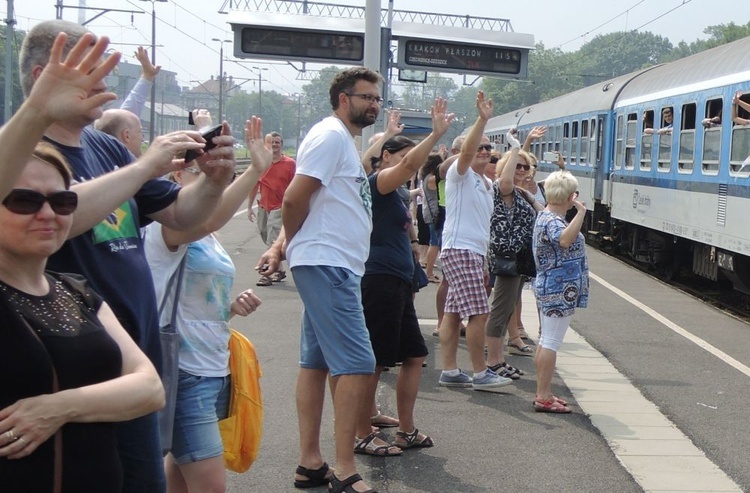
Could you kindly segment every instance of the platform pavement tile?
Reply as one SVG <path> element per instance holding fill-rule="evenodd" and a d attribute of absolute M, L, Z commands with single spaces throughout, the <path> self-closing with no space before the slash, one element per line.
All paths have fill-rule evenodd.
<path fill-rule="evenodd" d="M 617 456 L 648 456 L 652 457 L 677 456 L 698 456 L 703 457 L 704 455 L 687 437 L 681 439 L 669 440 L 630 440 L 626 439 L 610 440 L 610 445 Z"/>
<path fill-rule="evenodd" d="M 584 412 L 588 414 L 617 414 L 634 413 L 639 414 L 648 413 L 661 414 L 660 410 L 652 402 L 636 399 L 629 402 L 607 401 L 590 401 L 578 404 Z"/>
<path fill-rule="evenodd" d="M 612 378 L 608 379 L 591 379 L 571 378 L 561 375 L 567 387 L 572 391 L 594 390 L 609 391 L 615 392 L 632 390 L 632 384 L 625 379 Z"/>
<path fill-rule="evenodd" d="M 662 414 L 652 413 L 620 413 L 614 412 L 612 413 L 604 413 L 590 414 L 589 418 L 596 427 L 601 429 L 610 426 L 627 426 L 650 427 L 670 427 L 674 425 Z"/>
<path fill-rule="evenodd" d="M 622 462 L 645 491 L 649 493 L 656 491 L 687 492 L 742 492 L 741 488 L 705 457 L 670 456 L 661 457 L 657 460 L 650 456 L 626 456 L 621 458 Z"/>
<path fill-rule="evenodd" d="M 609 440 L 674 440 L 683 438 L 685 436 L 679 429 L 674 426 L 665 426 L 659 427 L 639 426 L 608 425 L 599 428 L 602 434 Z"/>
<path fill-rule="evenodd" d="M 627 402 L 633 399 L 644 399 L 641 393 L 635 389 L 620 391 L 614 391 L 592 390 L 583 389 L 581 390 L 576 390 L 573 394 L 577 402 L 583 402 L 591 401 L 600 402 Z"/>
<path fill-rule="evenodd" d="M 557 360 L 557 368 L 574 368 L 588 366 L 600 366 L 603 364 L 603 360 L 600 358 L 582 356 L 560 355 Z"/>
<path fill-rule="evenodd" d="M 577 365 L 570 365 L 565 362 L 558 360 L 558 364 L 556 369 L 558 373 L 571 376 L 578 375 L 585 377 L 594 377 L 600 375 L 622 375 L 613 365 L 605 364 L 591 362 L 591 364 Z"/>

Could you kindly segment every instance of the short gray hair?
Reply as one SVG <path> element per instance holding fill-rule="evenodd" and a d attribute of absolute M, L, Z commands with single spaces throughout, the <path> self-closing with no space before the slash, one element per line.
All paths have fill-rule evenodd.
<path fill-rule="evenodd" d="M 19 60 L 20 83 L 25 97 L 29 95 L 34 84 L 33 70 L 37 66 L 45 67 L 48 62 L 51 49 L 58 34 L 64 32 L 69 36 L 63 50 L 63 57 L 68 53 L 84 34 L 90 32 L 85 27 L 69 21 L 61 20 L 50 20 L 39 23 L 30 30 L 24 40 L 20 51 Z"/>
<path fill-rule="evenodd" d="M 545 196 L 548 203 L 555 205 L 565 204 L 573 193 L 578 189 L 578 182 L 574 175 L 568 171 L 564 170 L 560 170 L 552 173 L 544 180 L 544 186 Z"/>

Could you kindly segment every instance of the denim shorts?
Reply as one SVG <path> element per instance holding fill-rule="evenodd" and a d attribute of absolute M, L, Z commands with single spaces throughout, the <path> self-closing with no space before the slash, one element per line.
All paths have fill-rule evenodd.
<path fill-rule="evenodd" d="M 217 377 L 196 376 L 180 370 L 179 375 L 172 447 L 171 451 L 177 464 L 186 464 L 223 455 L 223 443 L 219 432 L 218 421 L 226 418 L 228 414 L 231 389 L 231 376 Z"/>
<path fill-rule="evenodd" d="M 434 223 L 429 223 L 429 230 L 430 234 L 429 245 L 432 246 L 436 246 L 440 248 L 442 245 L 442 229 L 438 230 Z"/>
<path fill-rule="evenodd" d="M 308 369 L 328 369 L 332 376 L 347 375 L 366 375 L 374 373 L 375 359 L 365 322 L 361 298 L 360 277 L 346 268 L 326 266 L 296 266 L 291 269 L 297 289 L 304 306 L 302 317 L 300 347 L 300 367 Z"/>

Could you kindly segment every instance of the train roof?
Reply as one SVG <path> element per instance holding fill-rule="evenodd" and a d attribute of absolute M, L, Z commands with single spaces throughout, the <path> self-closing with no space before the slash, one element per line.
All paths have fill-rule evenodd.
<path fill-rule="evenodd" d="M 565 116 L 611 110 L 620 93 L 632 80 L 653 67 L 651 67 L 614 78 L 558 97 L 523 108 L 514 112 L 496 116 L 489 120 L 487 127 L 488 131 L 512 127 L 518 123 L 529 124 L 546 121 Z"/>
<path fill-rule="evenodd" d="M 628 83 L 617 100 L 616 107 L 653 101 L 730 84 L 750 81 L 750 36 L 742 39 L 713 48 L 667 64 L 657 66 Z"/>

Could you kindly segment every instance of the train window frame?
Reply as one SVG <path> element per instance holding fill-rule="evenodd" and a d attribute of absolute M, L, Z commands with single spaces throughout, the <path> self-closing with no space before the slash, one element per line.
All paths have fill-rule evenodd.
<path fill-rule="evenodd" d="M 597 133 L 597 144 L 596 163 L 598 163 L 602 160 L 602 156 L 604 140 L 604 134 L 603 136 L 604 128 L 604 120 L 603 116 L 598 118 Z"/>
<path fill-rule="evenodd" d="M 721 165 L 722 145 L 722 133 L 723 128 L 721 124 L 714 126 L 704 124 L 702 141 L 701 170 L 704 175 L 715 176 L 719 174 Z M 706 99 L 704 107 L 704 118 L 702 122 L 715 117 L 722 117 L 723 109 L 723 97 L 719 96 L 714 98 Z M 711 152 L 710 156 L 706 153 Z"/>
<path fill-rule="evenodd" d="M 731 176 L 748 178 L 746 177 L 750 177 L 750 166 L 745 165 L 743 169 L 743 164 L 750 156 L 750 125 L 741 125 L 737 124 L 732 127 L 731 133 L 729 171 Z M 744 138 L 737 138 L 740 133 Z"/>
<path fill-rule="evenodd" d="M 619 170 L 623 168 L 624 154 L 624 127 L 624 116 L 621 114 L 617 115 L 616 126 L 615 154 L 615 170 Z"/>
<path fill-rule="evenodd" d="M 649 134 L 653 133 L 654 125 L 654 108 L 649 108 L 644 111 L 642 115 L 642 134 Z M 647 130 L 651 130 L 651 132 L 646 132 Z"/>
<path fill-rule="evenodd" d="M 625 125 L 625 147 L 624 170 L 635 170 L 636 148 L 636 140 L 638 120 L 637 113 L 628 113 Z"/>
<path fill-rule="evenodd" d="M 672 155 L 673 137 L 672 133 L 664 133 L 657 136 L 657 143 L 658 147 L 657 154 L 657 170 L 660 172 L 669 172 L 671 169 Z"/>
<path fill-rule="evenodd" d="M 581 122 L 580 143 L 579 162 L 584 166 L 590 161 L 589 156 L 589 120 L 584 118 Z"/>
<path fill-rule="evenodd" d="M 741 119 L 746 120 L 750 120 L 750 112 L 741 106 L 736 104 L 732 103 L 732 125 L 735 126 L 737 125 L 742 126 L 750 125 L 750 124 L 745 124 L 739 123 L 734 121 L 735 117 Z M 743 93 L 740 92 L 739 98 L 742 102 L 750 104 L 750 92 Z"/>
<path fill-rule="evenodd" d="M 677 172 L 683 174 L 692 174 L 695 167 L 695 147 L 697 116 L 697 101 L 689 101 L 682 104 L 680 108 L 680 132 L 678 148 L 678 159 Z M 685 141 L 691 140 L 689 144 Z"/>
<path fill-rule="evenodd" d="M 579 162 L 579 142 L 580 138 L 579 127 L 579 121 L 573 121 L 571 125 L 570 146 L 570 158 L 569 160 L 570 164 L 577 165 Z"/>
<path fill-rule="evenodd" d="M 562 152 L 561 142 L 562 134 L 561 132 L 562 126 L 559 122 L 556 126 L 555 147 L 555 152 Z"/>
<path fill-rule="evenodd" d="M 642 118 L 641 122 L 640 145 L 639 168 L 642 171 L 649 171 L 652 169 L 653 149 L 654 140 L 653 133 L 653 121 L 654 109 L 650 108 L 642 112 L 641 117 Z M 649 117 L 650 119 L 650 127 L 647 126 Z M 652 130 L 649 132 L 646 130 Z"/>

